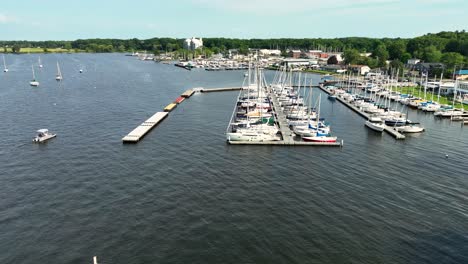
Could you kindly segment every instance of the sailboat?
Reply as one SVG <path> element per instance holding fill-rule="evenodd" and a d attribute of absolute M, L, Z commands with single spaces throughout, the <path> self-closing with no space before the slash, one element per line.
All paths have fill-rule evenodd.
<path fill-rule="evenodd" d="M 40 56 L 39 55 L 38 62 L 39 68 L 42 68 L 43 66 L 41 62 Z"/>
<path fill-rule="evenodd" d="M 319 126 L 320 126 L 319 122 L 320 118 L 320 109 L 321 97 L 321 93 L 319 96 L 317 116 L 316 120 L 317 122 L 317 134 L 314 136 L 310 136 L 302 137 L 302 140 L 308 142 L 336 142 L 337 138 L 338 137 L 331 136 L 329 135 L 329 131 L 328 131 L 325 133 L 321 134 L 319 130 Z"/>
<path fill-rule="evenodd" d="M 57 74 L 55 79 L 58 81 L 61 81 L 63 79 L 60 69 L 58 61 L 57 63 Z"/>
<path fill-rule="evenodd" d="M 425 130 L 423 126 L 417 125 L 420 123 L 415 123 L 408 120 L 408 110 L 409 108 L 407 106 L 406 120 L 406 124 L 402 126 L 396 127 L 395 128 L 398 132 L 405 133 L 419 133 L 424 131 Z"/>
<path fill-rule="evenodd" d="M 6 65 L 5 55 L 3 55 L 4 72 L 6 72 L 4 73 L 8 72 L 8 69 Z"/>
<path fill-rule="evenodd" d="M 30 80 L 30 85 L 33 86 L 37 87 L 38 85 L 39 87 L 39 83 L 40 82 L 36 81 L 34 69 L 33 64 L 32 67 L 32 73 L 33 77 L 31 81 Z"/>

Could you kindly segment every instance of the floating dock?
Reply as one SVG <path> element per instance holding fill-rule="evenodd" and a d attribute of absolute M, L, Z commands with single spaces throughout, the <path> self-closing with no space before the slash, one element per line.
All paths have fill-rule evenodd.
<path fill-rule="evenodd" d="M 242 87 L 228 87 L 224 88 L 208 88 L 210 89 L 203 88 L 199 90 L 200 92 L 205 93 L 210 92 L 214 92 L 231 91 L 242 90 Z"/>
<path fill-rule="evenodd" d="M 121 140 L 125 143 L 136 143 L 142 138 L 154 127 L 159 123 L 165 118 L 167 117 L 168 113 L 169 112 L 157 112 L 152 116 L 136 128 L 130 132 L 127 136 L 126 136 Z"/>
<path fill-rule="evenodd" d="M 175 103 L 171 103 L 164 108 L 164 112 L 170 112 L 177 107 L 177 104 Z"/>
<path fill-rule="evenodd" d="M 176 98 L 174 102 L 174 103 L 178 104 L 182 103 L 185 99 L 186 98 L 181 96 L 177 98 Z"/>
<path fill-rule="evenodd" d="M 182 92 L 181 96 L 187 98 L 191 97 L 194 93 L 195 91 L 191 89 L 187 90 L 183 93 Z"/>
<path fill-rule="evenodd" d="M 370 116 L 362 111 L 356 107 L 347 102 L 338 96 L 336 96 L 336 100 L 340 101 L 342 103 L 346 106 L 354 111 L 363 117 L 367 119 L 369 119 Z M 385 131 L 397 139 L 405 139 L 405 135 L 395 130 L 394 127 L 388 126 L 386 125 L 384 129 Z M 328 94 L 332 93 L 326 89 L 321 85 L 318 87 L 323 91 Z"/>

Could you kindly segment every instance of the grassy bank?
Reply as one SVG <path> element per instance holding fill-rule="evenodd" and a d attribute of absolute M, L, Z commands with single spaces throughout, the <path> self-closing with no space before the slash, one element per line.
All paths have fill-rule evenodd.
<path fill-rule="evenodd" d="M 406 87 L 398 88 L 395 90 L 404 94 L 411 94 L 414 96 L 426 99 L 427 100 L 432 100 L 432 97 L 436 103 L 437 102 L 441 104 L 452 105 L 453 99 L 453 97 L 449 97 L 442 95 L 441 94 L 438 100 L 437 97 L 437 93 L 434 93 L 434 94 L 430 91 L 426 91 L 426 96 L 424 96 L 424 87 L 418 87 Z M 463 105 L 460 103 L 455 103 L 455 107 L 458 108 L 462 108 L 466 110 L 468 110 L 468 105 Z"/>
<path fill-rule="evenodd" d="M 21 48 L 19 52 L 20 54 L 27 53 L 67 53 L 84 52 L 80 50 L 69 49 L 71 50 L 69 50 L 60 48 L 52 48 L 44 50 L 44 48 Z M 7 48 L 7 53 L 11 53 L 12 52 L 11 48 Z M 5 52 L 4 49 L 0 49 L 0 53 L 4 53 Z"/>

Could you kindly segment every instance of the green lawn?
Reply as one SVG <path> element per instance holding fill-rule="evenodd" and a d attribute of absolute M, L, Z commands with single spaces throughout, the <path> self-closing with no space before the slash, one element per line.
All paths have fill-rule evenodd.
<path fill-rule="evenodd" d="M 437 99 L 437 93 L 434 94 L 430 91 L 426 91 L 426 95 L 424 98 L 424 87 L 400 87 L 395 90 L 404 94 L 411 94 L 414 96 L 426 99 L 427 100 L 432 100 L 433 97 L 435 102 L 437 102 L 441 104 L 452 105 L 452 97 L 447 97 L 442 95 L 441 94 L 439 99 Z M 468 110 L 468 105 L 463 105 L 460 103 L 455 103 L 455 107 L 458 108 L 462 108 L 462 107 L 466 110 Z"/>
<path fill-rule="evenodd" d="M 21 48 L 20 51 L 20 53 L 45 53 L 43 48 Z M 46 50 L 48 51 L 46 52 L 53 53 L 62 53 L 73 52 L 77 52 L 73 49 L 69 50 L 60 48 L 51 48 Z M 4 53 L 4 49 L 2 48 L 0 48 L 0 53 Z M 7 52 L 11 52 L 11 48 L 7 48 Z"/>

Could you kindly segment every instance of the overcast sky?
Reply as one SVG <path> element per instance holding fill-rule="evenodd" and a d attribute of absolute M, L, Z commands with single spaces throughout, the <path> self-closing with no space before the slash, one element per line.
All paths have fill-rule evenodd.
<path fill-rule="evenodd" d="M 172 37 L 178 38 L 195 36 L 200 37 L 255 38 L 325 38 L 359 36 L 366 37 L 411 37 L 443 31 L 468 30 L 468 0 L 289 0 L 150 0 L 136 1 L 120 0 L 110 1 L 92 0 L 70 1 L 44 0 L 21 0 L 17 1 L 2 1 L 0 8 L 0 40 L 72 40 L 80 38 L 133 38 Z"/>

